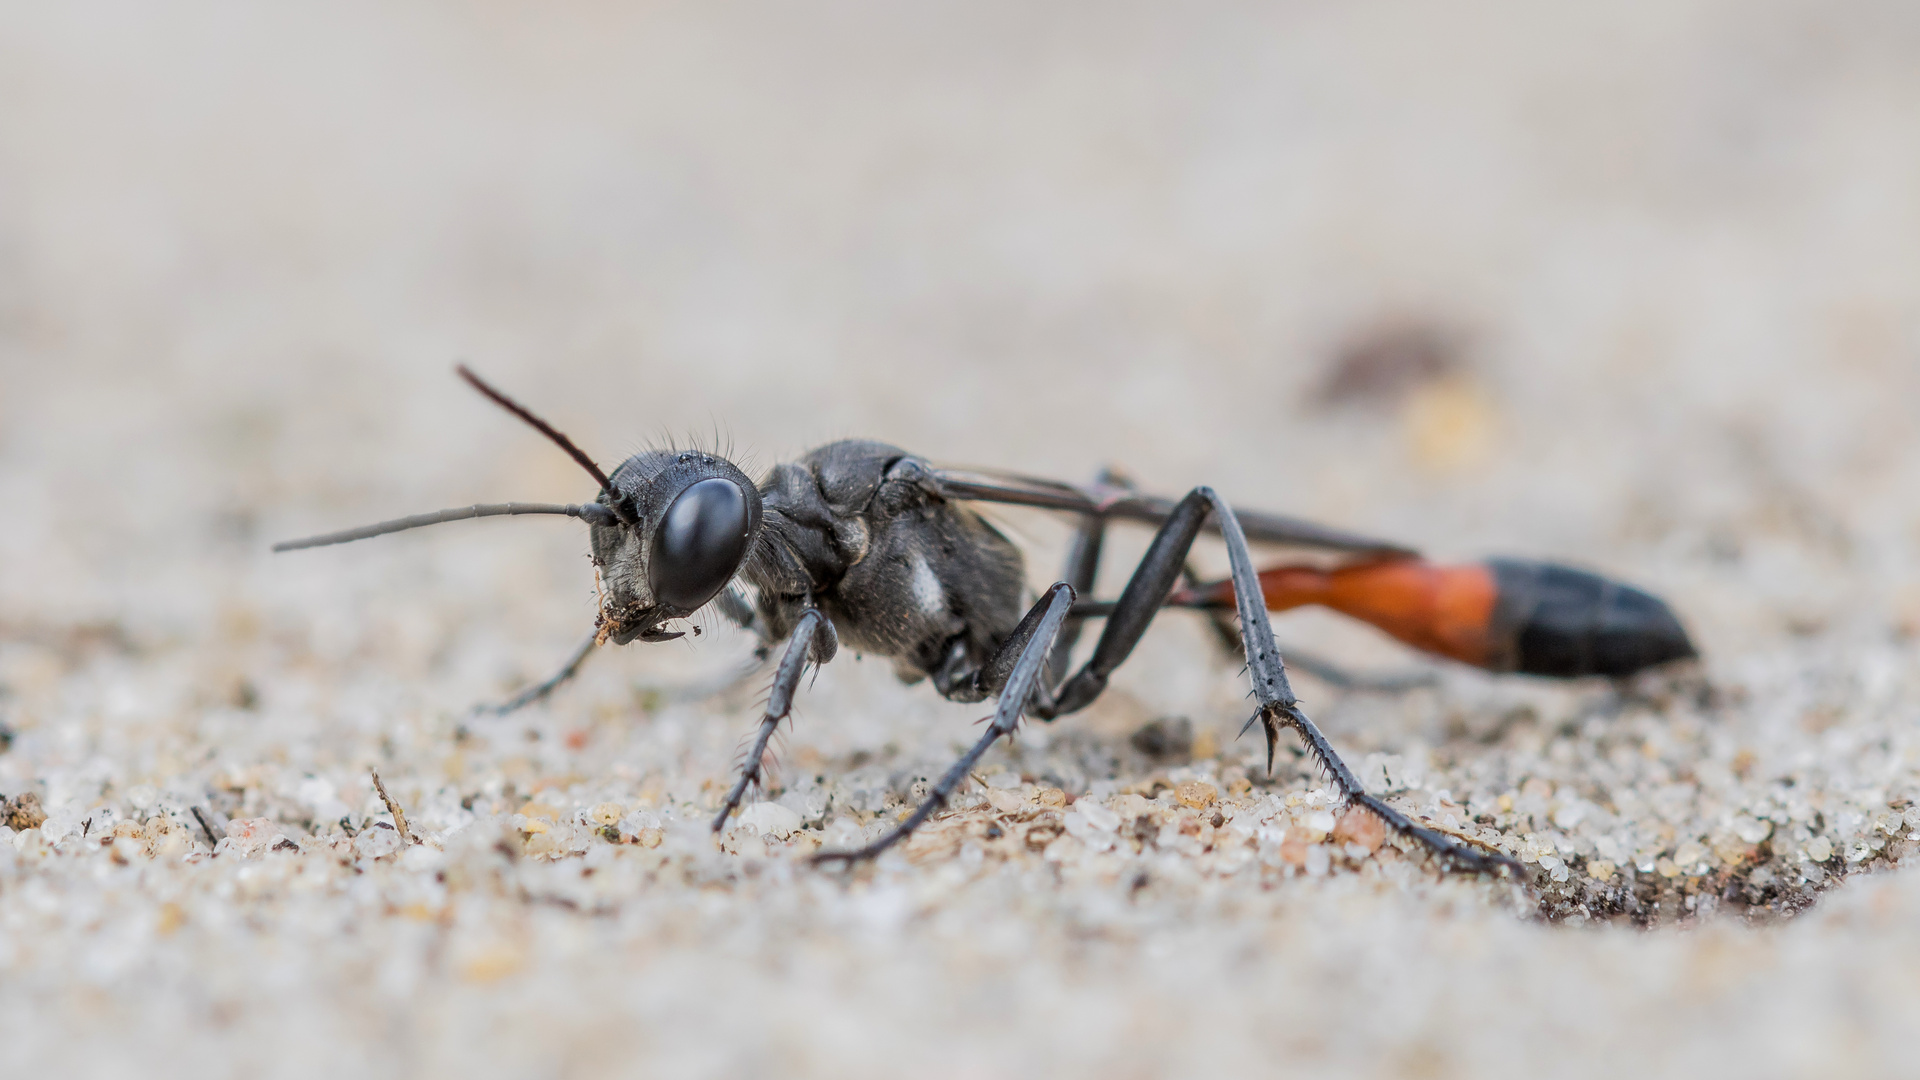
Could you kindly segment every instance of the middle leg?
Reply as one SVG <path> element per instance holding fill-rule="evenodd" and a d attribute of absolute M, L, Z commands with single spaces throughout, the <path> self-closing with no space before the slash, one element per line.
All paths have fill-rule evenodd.
<path fill-rule="evenodd" d="M 1053 644 L 1074 602 L 1073 586 L 1063 582 L 1053 585 L 1031 610 L 1021 626 L 1001 647 L 1001 653 L 985 667 L 988 672 L 1007 671 L 1004 684 L 997 688 L 999 695 L 996 711 L 984 736 L 944 774 L 921 805 L 894 829 L 863 847 L 850 851 L 823 852 L 814 856 L 814 862 L 839 861 L 849 864 L 874 857 L 907 837 L 936 811 L 948 805 L 951 795 L 995 741 L 1014 732 L 1043 674 Z M 1018 657 L 1008 667 L 1001 662 L 1008 654 Z"/>

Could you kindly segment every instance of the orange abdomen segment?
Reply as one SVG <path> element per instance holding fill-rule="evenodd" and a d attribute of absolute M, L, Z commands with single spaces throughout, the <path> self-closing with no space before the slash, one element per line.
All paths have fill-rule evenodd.
<path fill-rule="evenodd" d="M 1369 623 L 1412 647 L 1478 666 L 1486 666 L 1490 652 L 1489 631 L 1498 591 L 1493 573 L 1482 564 L 1440 566 L 1414 557 L 1349 565 L 1326 570 L 1308 566 L 1279 566 L 1262 571 L 1259 576 L 1267 608 L 1279 610 L 1315 603 Z"/>

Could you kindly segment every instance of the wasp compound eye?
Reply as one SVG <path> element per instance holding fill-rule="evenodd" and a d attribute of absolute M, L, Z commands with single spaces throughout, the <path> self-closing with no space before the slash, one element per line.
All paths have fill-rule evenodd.
<path fill-rule="evenodd" d="M 671 502 L 654 534 L 648 566 L 649 583 L 658 604 L 688 613 L 705 604 L 727 584 L 745 558 L 750 532 L 750 510 L 746 494 L 730 479 L 710 478 L 691 485 Z"/>

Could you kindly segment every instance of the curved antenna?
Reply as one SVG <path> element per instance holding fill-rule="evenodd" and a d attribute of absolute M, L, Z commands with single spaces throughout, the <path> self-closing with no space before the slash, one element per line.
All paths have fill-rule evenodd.
<path fill-rule="evenodd" d="M 445 522 L 493 516 L 526 515 L 561 515 L 583 519 L 592 525 L 613 526 L 619 522 L 613 511 L 598 503 L 567 504 L 505 503 L 501 504 L 482 504 L 410 516 L 338 532 L 276 543 L 270 550 L 280 552 L 338 544 Z"/>
<path fill-rule="evenodd" d="M 613 489 L 609 478 L 600 467 L 567 437 L 540 418 L 483 380 L 464 364 L 456 365 L 456 373 L 478 391 L 498 405 L 530 425 L 554 442 L 595 478 L 621 522 L 634 524 L 631 515 Z"/>

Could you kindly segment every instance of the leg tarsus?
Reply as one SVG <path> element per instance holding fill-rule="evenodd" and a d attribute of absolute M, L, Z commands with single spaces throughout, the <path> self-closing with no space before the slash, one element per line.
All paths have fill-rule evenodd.
<path fill-rule="evenodd" d="M 1254 713 L 1242 727 L 1237 736 L 1242 737 L 1257 724 L 1261 724 L 1266 744 L 1266 771 L 1269 778 L 1271 777 L 1278 743 L 1278 725 L 1272 721 L 1266 710 L 1262 708 Z"/>
<path fill-rule="evenodd" d="M 1516 880 L 1525 881 L 1524 868 L 1517 860 L 1502 852 L 1464 841 L 1445 833 L 1415 823 L 1377 797 L 1363 793 L 1351 800 L 1377 817 L 1390 828 L 1419 842 L 1441 857 L 1451 868 L 1493 873 L 1505 870 Z"/>
<path fill-rule="evenodd" d="M 1451 868 L 1480 872 L 1509 871 L 1516 880 L 1525 880 L 1524 869 L 1518 861 L 1503 853 L 1485 848 L 1418 824 L 1377 797 L 1366 792 L 1358 780 L 1338 757 L 1316 725 L 1295 707 L 1263 708 L 1247 724 L 1262 722 L 1268 745 L 1268 770 L 1271 775 L 1274 749 L 1282 726 L 1293 729 L 1320 765 L 1332 778 L 1344 805 L 1357 805 L 1371 813 L 1390 829 L 1412 839 L 1426 847 Z"/>

